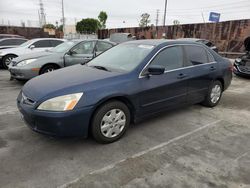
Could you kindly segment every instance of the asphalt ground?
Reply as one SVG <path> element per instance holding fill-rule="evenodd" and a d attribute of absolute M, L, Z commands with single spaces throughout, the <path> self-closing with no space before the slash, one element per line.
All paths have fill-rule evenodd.
<path fill-rule="evenodd" d="M 230 88 L 225 92 L 219 105 L 213 109 L 197 105 L 162 113 L 155 117 L 147 119 L 140 123 L 131 126 L 126 135 L 120 141 L 107 145 L 102 145 L 97 143 L 91 138 L 86 139 L 78 138 L 59 139 L 41 135 L 30 130 L 21 119 L 16 106 L 16 98 L 24 83 L 13 80 L 9 81 L 9 71 L 0 70 L 0 187 L 103 187 L 195 187 L 242 187 L 250 187 L 250 80 L 234 77 Z"/>

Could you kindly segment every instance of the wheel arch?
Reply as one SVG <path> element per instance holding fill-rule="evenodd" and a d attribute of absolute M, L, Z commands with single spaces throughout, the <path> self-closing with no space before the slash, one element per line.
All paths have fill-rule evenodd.
<path fill-rule="evenodd" d="M 225 88 L 225 82 L 223 78 L 218 78 L 214 81 L 220 81 L 222 85 L 222 89 L 224 92 Z"/>

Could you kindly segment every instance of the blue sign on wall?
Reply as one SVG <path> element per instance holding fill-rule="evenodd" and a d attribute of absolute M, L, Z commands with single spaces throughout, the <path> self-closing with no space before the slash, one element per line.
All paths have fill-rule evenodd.
<path fill-rule="evenodd" d="M 215 22 L 219 22 L 220 20 L 220 13 L 210 12 L 209 21 Z"/>

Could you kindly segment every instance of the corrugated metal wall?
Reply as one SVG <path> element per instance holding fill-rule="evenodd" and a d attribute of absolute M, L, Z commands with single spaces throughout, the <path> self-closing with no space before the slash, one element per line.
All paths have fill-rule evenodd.
<path fill-rule="evenodd" d="M 193 24 L 170 26 L 163 27 L 161 26 L 157 27 L 139 28 L 141 27 L 129 28 L 98 30 L 98 37 L 102 39 L 109 38 L 110 34 L 118 32 L 123 32 L 130 33 L 138 39 L 144 39 L 142 38 L 151 39 L 156 39 L 162 38 L 162 34 L 166 32 L 168 39 L 185 38 L 200 38 L 207 39 L 215 43 L 215 45 L 219 47 L 219 51 L 232 52 L 244 52 L 243 42 L 246 37 L 250 36 L 250 19 L 245 20 L 238 20 L 230 21 L 215 23 L 197 24 Z"/>

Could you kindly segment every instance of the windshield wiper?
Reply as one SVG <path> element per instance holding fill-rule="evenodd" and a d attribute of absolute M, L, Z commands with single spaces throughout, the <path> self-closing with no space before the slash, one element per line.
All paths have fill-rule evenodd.
<path fill-rule="evenodd" d="M 106 68 L 107 67 L 100 66 L 89 66 L 91 67 L 102 70 L 107 71 L 111 71 Z"/>

